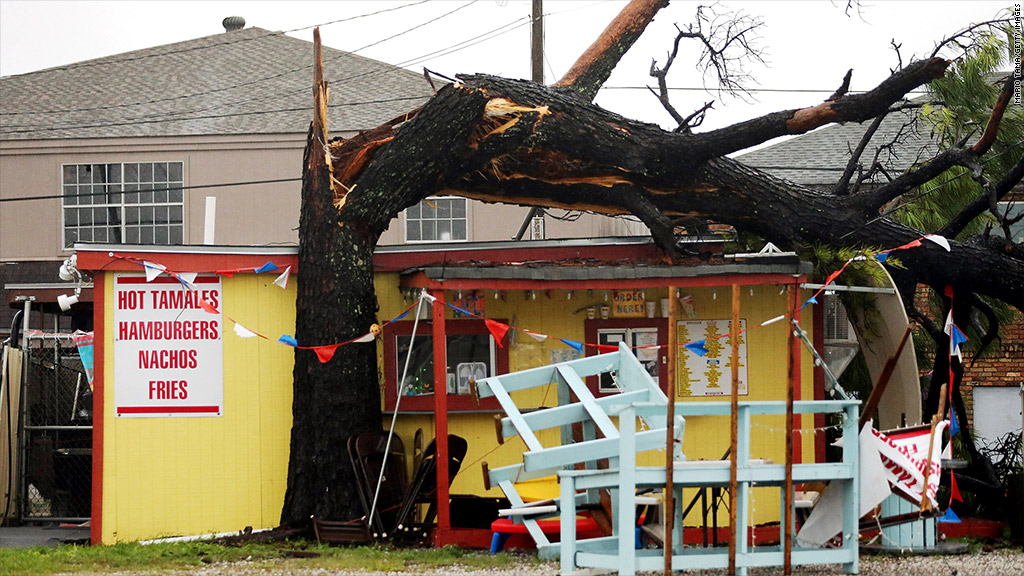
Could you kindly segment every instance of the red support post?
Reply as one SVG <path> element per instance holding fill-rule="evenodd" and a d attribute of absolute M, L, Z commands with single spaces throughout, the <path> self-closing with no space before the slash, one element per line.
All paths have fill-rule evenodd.
<path fill-rule="evenodd" d="M 433 339 L 434 390 L 435 410 L 436 475 L 437 487 L 436 493 L 437 503 L 437 529 L 434 535 L 434 544 L 438 547 L 450 544 L 451 528 L 449 504 L 448 429 L 446 333 L 445 324 L 445 305 L 439 300 L 435 300 L 432 307 L 433 325 L 432 333 Z M 430 290 L 430 294 L 444 299 L 444 290 Z"/>

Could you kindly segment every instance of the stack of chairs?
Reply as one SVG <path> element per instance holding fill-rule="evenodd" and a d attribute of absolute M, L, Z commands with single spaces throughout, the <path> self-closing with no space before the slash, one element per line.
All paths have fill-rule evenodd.
<path fill-rule="evenodd" d="M 435 441 L 431 442 L 417 459 L 417 465 L 411 480 L 408 479 L 404 445 L 399 436 L 393 435 L 388 449 L 388 431 L 380 431 L 350 437 L 348 441 L 348 448 L 357 479 L 357 489 L 365 514 L 366 523 L 377 539 L 393 538 L 432 523 L 436 512 L 436 474 L 437 458 Z M 449 485 L 461 468 L 468 447 L 465 439 L 455 435 L 448 435 L 449 463 Z M 422 521 L 413 519 L 417 504 L 428 504 L 428 509 Z M 375 508 L 371 510 L 382 468 L 384 472 Z"/>

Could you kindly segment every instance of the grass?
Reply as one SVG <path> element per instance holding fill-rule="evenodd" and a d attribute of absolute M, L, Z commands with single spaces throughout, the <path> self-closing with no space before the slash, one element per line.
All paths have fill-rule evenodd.
<path fill-rule="evenodd" d="M 203 542 L 173 543 L 145 545 L 133 544 L 120 544 L 109 546 L 65 546 L 53 548 L 0 549 L 0 571 L 6 576 L 22 576 L 64 573 L 105 573 L 123 571 L 162 573 L 172 570 L 185 570 L 213 563 L 247 561 L 260 566 L 272 566 L 286 572 L 290 569 L 308 569 L 390 571 L 417 571 L 455 565 L 476 569 L 507 567 L 513 563 L 540 562 L 534 557 L 513 556 L 505 553 L 494 555 L 481 551 L 451 547 L 439 548 L 400 548 L 383 545 L 352 547 L 331 547 L 303 541 L 289 541 L 272 543 L 251 543 L 235 546 L 226 546 Z"/>

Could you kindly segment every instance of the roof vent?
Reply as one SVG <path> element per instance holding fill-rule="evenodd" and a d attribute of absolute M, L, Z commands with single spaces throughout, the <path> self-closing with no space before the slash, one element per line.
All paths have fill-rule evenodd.
<path fill-rule="evenodd" d="M 222 20 L 222 24 L 226 32 L 230 32 L 243 29 L 245 25 L 245 19 L 240 16 L 230 16 Z"/>

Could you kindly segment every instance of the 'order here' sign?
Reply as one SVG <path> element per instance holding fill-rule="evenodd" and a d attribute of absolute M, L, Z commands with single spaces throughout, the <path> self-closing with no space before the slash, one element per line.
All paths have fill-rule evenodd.
<path fill-rule="evenodd" d="M 113 295 L 114 381 L 115 410 L 118 417 L 219 416 L 223 414 L 223 320 L 220 312 L 222 288 L 220 276 L 199 276 L 194 280 L 195 290 L 186 289 L 175 277 L 160 276 L 147 283 L 145 275 L 115 274 Z M 204 299 L 219 311 L 213 315 L 199 306 Z"/>

